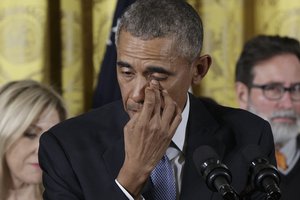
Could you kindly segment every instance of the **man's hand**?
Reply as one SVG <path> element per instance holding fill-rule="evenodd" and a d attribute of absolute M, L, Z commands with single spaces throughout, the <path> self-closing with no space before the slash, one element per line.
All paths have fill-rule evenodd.
<path fill-rule="evenodd" d="M 118 182 L 130 193 L 135 197 L 138 197 L 150 173 L 165 153 L 181 120 L 181 111 L 174 100 L 169 96 L 166 90 L 161 90 L 160 87 L 159 82 L 155 80 L 151 80 L 150 85 L 145 88 L 145 97 L 142 110 L 134 115 L 126 125 L 124 128 L 125 152 L 125 160 L 117 178 Z"/>

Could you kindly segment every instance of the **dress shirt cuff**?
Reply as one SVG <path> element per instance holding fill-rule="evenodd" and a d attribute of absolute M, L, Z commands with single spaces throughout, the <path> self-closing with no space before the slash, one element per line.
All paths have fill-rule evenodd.
<path fill-rule="evenodd" d="M 129 200 L 134 200 L 134 199 L 128 191 L 115 179 L 115 181 L 118 186 L 126 196 Z M 141 196 L 139 199 L 141 200 L 145 200 L 144 197 Z"/>

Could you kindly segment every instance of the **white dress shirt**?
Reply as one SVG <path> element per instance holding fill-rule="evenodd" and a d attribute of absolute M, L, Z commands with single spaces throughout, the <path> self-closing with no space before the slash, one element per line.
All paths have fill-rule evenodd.
<path fill-rule="evenodd" d="M 175 177 L 176 183 L 176 199 L 178 200 L 180 195 L 181 190 L 182 178 L 182 170 L 184 166 L 185 162 L 184 154 L 183 154 L 185 146 L 186 130 L 187 123 L 190 110 L 190 105 L 189 96 L 187 93 L 187 102 L 184 109 L 182 113 L 182 120 L 179 125 L 172 139 L 172 143 L 174 143 L 167 148 L 166 154 L 172 165 Z M 129 200 L 134 200 L 134 199 L 122 185 L 116 180 L 115 181 L 116 183 L 127 197 L 128 197 Z M 144 200 L 143 196 L 142 199 Z"/>

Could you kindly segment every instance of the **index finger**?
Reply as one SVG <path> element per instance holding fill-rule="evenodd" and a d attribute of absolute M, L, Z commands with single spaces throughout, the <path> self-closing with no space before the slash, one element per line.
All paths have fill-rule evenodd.
<path fill-rule="evenodd" d="M 146 122 L 150 121 L 151 117 L 155 107 L 155 93 L 154 89 L 150 87 L 146 87 L 145 90 L 145 96 L 142 109 L 141 111 L 140 118 L 141 120 L 145 120 Z"/>

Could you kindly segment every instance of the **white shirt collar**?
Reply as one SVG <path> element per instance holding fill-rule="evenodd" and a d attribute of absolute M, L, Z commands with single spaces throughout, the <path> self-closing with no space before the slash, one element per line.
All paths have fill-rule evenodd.
<path fill-rule="evenodd" d="M 182 153 L 184 147 L 186 134 L 186 130 L 187 124 L 190 108 L 190 103 L 189 96 L 187 93 L 187 99 L 186 104 L 182 113 L 182 120 L 179 125 L 172 139 L 172 140 Z"/>

